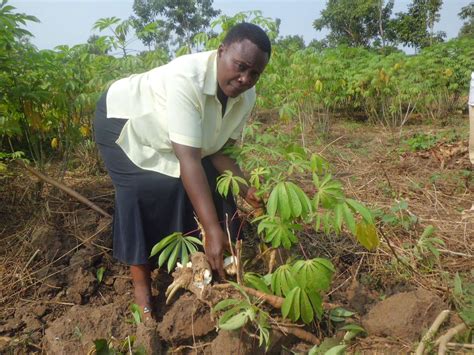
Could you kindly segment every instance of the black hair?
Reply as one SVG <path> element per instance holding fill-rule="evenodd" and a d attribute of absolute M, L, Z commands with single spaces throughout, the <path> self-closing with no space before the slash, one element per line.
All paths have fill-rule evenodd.
<path fill-rule="evenodd" d="M 251 23 L 242 22 L 232 27 L 226 35 L 223 41 L 223 45 L 229 45 L 236 42 L 240 42 L 246 39 L 250 41 L 256 45 L 259 49 L 268 54 L 269 59 L 271 55 L 271 43 L 269 38 L 263 29 L 258 26 Z"/>

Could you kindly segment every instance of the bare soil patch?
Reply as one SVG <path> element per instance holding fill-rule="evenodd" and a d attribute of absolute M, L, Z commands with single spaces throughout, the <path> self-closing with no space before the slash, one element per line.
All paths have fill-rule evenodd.
<path fill-rule="evenodd" d="M 351 321 L 364 324 L 370 335 L 356 341 L 349 351 L 378 352 L 411 351 L 441 307 L 453 307 L 449 297 L 454 273 L 466 274 L 473 269 L 473 238 L 474 216 L 466 212 L 474 200 L 473 177 L 467 155 L 465 137 L 449 143 L 443 142 L 427 151 L 417 152 L 399 149 L 414 130 L 423 131 L 425 126 L 411 126 L 400 135 L 370 125 L 351 122 L 338 122 L 331 127 L 329 139 L 322 143 L 317 140 L 317 130 L 306 132 L 307 148 L 326 157 L 332 165 L 333 172 L 344 184 L 347 194 L 385 212 L 402 200 L 408 203 L 405 217 L 416 216 L 409 229 L 399 223 L 382 227 L 385 236 L 379 249 L 369 253 L 348 236 L 324 236 L 308 228 L 300 233 L 307 257 L 330 257 L 337 269 L 332 289 L 326 300 L 358 312 Z M 154 272 L 154 292 L 158 317 L 156 324 L 135 325 L 129 322 L 132 317 L 129 307 L 134 298 L 127 268 L 111 258 L 110 221 L 18 168 L 2 181 L 0 192 L 2 227 L 0 234 L 0 353 L 87 353 L 92 349 L 94 340 L 103 338 L 120 348 L 131 337 L 150 352 L 161 352 L 217 354 L 245 354 L 263 352 L 252 333 L 215 331 L 216 320 L 210 315 L 209 308 L 187 292 L 180 292 L 170 306 L 165 305 L 164 291 L 171 281 L 171 277 L 162 272 Z M 109 213 L 113 212 L 113 189 L 107 176 L 100 174 L 94 176 L 83 169 L 66 173 L 63 182 L 99 205 Z M 413 256 L 423 228 L 430 224 L 436 226 L 436 235 L 446 244 L 439 247 L 440 260 L 433 260 L 427 255 Z M 281 353 L 283 348 L 308 350 L 310 346 L 285 335 L 274 333 L 274 346 L 271 353 Z M 341 335 L 325 320 L 306 329 L 321 338 Z M 250 254 L 256 253 L 257 242 L 250 227 L 246 242 Z M 51 176 L 60 179 L 62 173 L 52 167 L 46 172 Z M 264 261 L 255 255 L 252 267 L 259 268 Z M 105 268 L 103 280 L 98 282 L 97 269 Z M 268 113 L 267 122 L 275 119 Z M 393 252 L 405 263 L 398 262 Z"/>

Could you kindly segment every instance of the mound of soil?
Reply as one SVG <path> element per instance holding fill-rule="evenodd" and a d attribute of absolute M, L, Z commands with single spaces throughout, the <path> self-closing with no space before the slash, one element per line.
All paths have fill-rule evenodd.
<path fill-rule="evenodd" d="M 363 319 L 363 324 L 369 335 L 374 335 L 384 337 L 398 338 L 409 341 L 416 341 L 420 336 L 432 323 L 436 317 L 442 310 L 446 308 L 442 301 L 439 297 L 432 293 L 423 289 L 420 289 L 415 291 L 396 294 L 375 305 Z"/>
<path fill-rule="evenodd" d="M 164 316 L 158 327 L 159 333 L 163 340 L 173 344 L 178 344 L 191 338 L 196 337 L 201 337 L 215 330 L 215 323 L 210 316 L 209 308 L 199 301 L 191 294 L 185 293 L 173 303 L 171 307 Z"/>
<path fill-rule="evenodd" d="M 132 324 L 125 322 L 128 311 L 127 311 L 130 299 L 127 296 L 117 297 L 116 302 L 101 306 L 96 307 L 87 305 L 81 306 L 74 306 L 68 310 L 65 314 L 57 319 L 49 325 L 45 332 L 44 343 L 47 352 L 53 354 L 87 354 L 93 347 L 93 341 L 99 339 L 104 339 L 108 340 L 112 337 L 119 339 L 123 339 L 124 334 L 132 335 L 136 332 Z"/>

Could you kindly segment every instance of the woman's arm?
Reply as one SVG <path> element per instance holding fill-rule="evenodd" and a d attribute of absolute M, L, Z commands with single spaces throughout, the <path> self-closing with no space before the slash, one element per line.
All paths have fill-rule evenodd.
<path fill-rule="evenodd" d="M 197 214 L 206 234 L 206 239 L 204 247 L 206 255 L 211 266 L 215 270 L 217 270 L 220 276 L 224 278 L 223 261 L 223 254 L 225 249 L 229 248 L 228 239 L 220 225 L 210 189 L 204 169 L 201 162 L 201 149 L 178 144 L 173 142 L 173 149 L 180 163 L 181 178 L 185 189 Z"/>

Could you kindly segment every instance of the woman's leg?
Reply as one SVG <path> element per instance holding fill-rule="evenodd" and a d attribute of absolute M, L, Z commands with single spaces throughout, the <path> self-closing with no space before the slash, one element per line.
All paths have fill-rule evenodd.
<path fill-rule="evenodd" d="M 135 302 L 140 308 L 142 312 L 142 317 L 145 319 L 153 317 L 151 312 L 152 308 L 151 277 L 150 264 L 143 264 L 141 265 L 130 265 L 130 270 L 133 283 L 134 289 Z"/>

